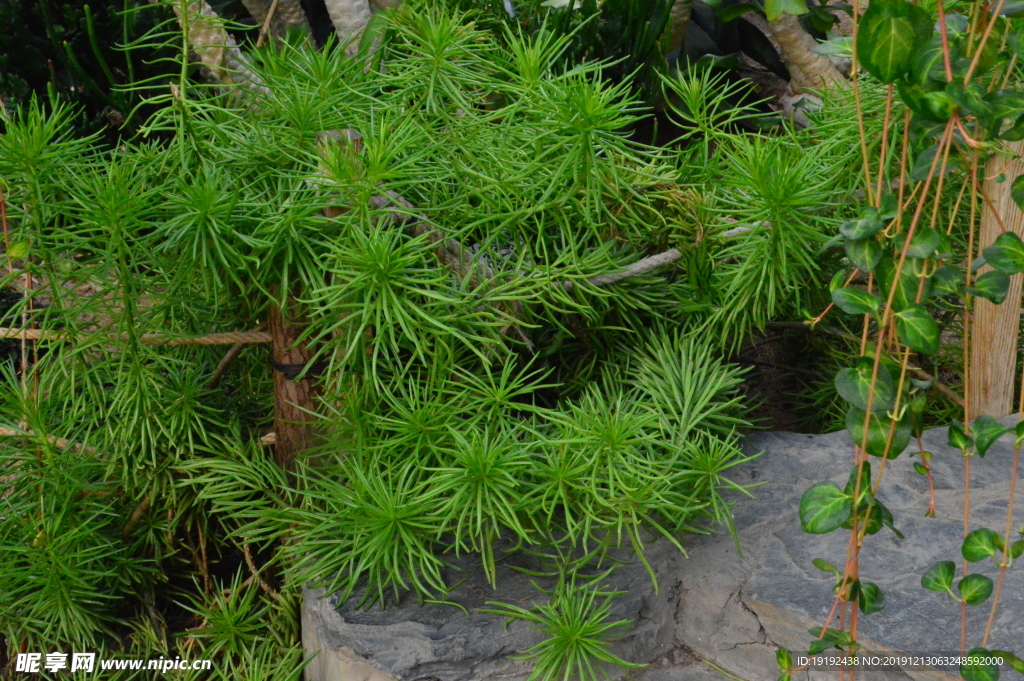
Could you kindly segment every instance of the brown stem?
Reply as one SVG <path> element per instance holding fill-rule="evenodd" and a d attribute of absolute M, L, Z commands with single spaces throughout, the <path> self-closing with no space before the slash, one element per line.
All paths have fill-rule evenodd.
<path fill-rule="evenodd" d="M 275 600 L 280 600 L 280 595 L 264 581 L 255 565 L 252 557 L 249 542 L 243 545 L 243 551 L 246 563 L 252 575 L 257 581 L 261 588 Z"/>
<path fill-rule="evenodd" d="M 241 353 L 245 346 L 243 342 L 236 342 L 228 351 L 215 369 L 206 386 L 206 390 L 213 390 L 217 388 L 230 365 Z M 255 332 L 259 332 L 263 331 L 265 325 L 261 323 L 251 331 Z"/>
<path fill-rule="evenodd" d="M 121 536 L 125 538 L 129 537 L 150 507 L 153 499 L 153 494 L 151 491 L 137 506 L 132 513 L 124 527 Z"/>
<path fill-rule="evenodd" d="M 262 24 L 256 44 L 257 48 L 261 47 L 268 34 L 269 29 L 277 8 L 279 0 L 273 0 Z"/>
<path fill-rule="evenodd" d="M 309 37 L 311 32 L 306 14 L 299 0 L 241 0 L 249 13 L 261 26 L 261 38 L 268 35 L 274 38 L 284 39 L 289 30 L 297 28 Z M 257 46 L 262 45 L 262 41 L 258 41 Z"/>
<path fill-rule="evenodd" d="M 1011 471 L 1009 495 L 1004 533 L 1004 547 L 1003 557 L 1000 563 L 1000 572 L 993 599 L 981 647 L 986 647 L 992 628 L 1006 571 L 1010 562 L 1008 558 L 1011 544 L 1010 540 L 1012 531 L 1015 495 L 1020 459 L 1020 445 L 1014 447 L 1014 456 Z M 1021 390 L 1018 405 L 1018 424 L 1024 417 L 1024 369 L 1022 369 Z"/>
<path fill-rule="evenodd" d="M 76 452 L 83 452 L 87 454 L 95 454 L 97 450 L 95 448 L 72 442 L 65 439 L 47 435 L 46 438 L 51 445 L 59 449 L 71 449 Z M 21 430 L 17 430 L 0 426 L 0 436 L 9 437 L 37 437 L 37 434 L 32 431 L 28 428 L 26 423 L 22 422 L 18 424 Z"/>
<path fill-rule="evenodd" d="M 206 541 L 201 522 L 197 524 L 197 531 L 199 539 L 200 552 L 202 560 L 201 567 L 201 571 L 204 582 L 204 590 L 205 596 L 209 599 L 212 592 L 212 580 L 209 572 Z"/>

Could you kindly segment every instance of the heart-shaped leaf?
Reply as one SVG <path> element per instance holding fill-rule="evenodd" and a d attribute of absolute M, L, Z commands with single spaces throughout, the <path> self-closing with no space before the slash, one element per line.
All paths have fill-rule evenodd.
<path fill-rule="evenodd" d="M 908 259 L 897 278 L 896 274 L 897 262 L 889 256 L 883 256 L 878 265 L 876 271 L 883 292 L 892 292 L 892 311 L 900 311 L 916 303 L 918 291 L 921 290 L 921 302 L 927 300 L 931 293 L 931 286 L 930 279 L 926 279 L 924 285 L 922 286 L 920 277 L 914 275 L 913 269 L 913 263 L 922 261 Z"/>
<path fill-rule="evenodd" d="M 887 527 L 895 534 L 898 539 L 904 539 L 904 535 L 895 527 L 893 515 L 885 505 L 873 497 L 869 490 L 858 510 L 859 523 L 866 535 L 873 535 L 879 532 L 883 527 Z M 842 529 L 853 529 L 853 513 L 851 519 L 842 525 Z"/>
<path fill-rule="evenodd" d="M 974 441 L 974 445 L 979 455 L 983 457 L 989 448 L 1004 434 L 1009 432 L 1009 429 L 1003 426 L 990 416 L 981 416 L 972 423 L 971 430 Z"/>
<path fill-rule="evenodd" d="M 874 235 L 884 227 L 884 223 L 880 218 L 877 210 L 871 207 L 863 213 L 860 219 L 847 221 L 842 224 L 839 229 L 840 233 L 848 239 L 855 240 L 859 240 L 868 238 Z"/>
<path fill-rule="evenodd" d="M 837 576 L 841 574 L 838 569 L 826 561 L 820 558 L 816 558 L 812 560 L 812 564 L 820 570 L 837 575 Z"/>
<path fill-rule="evenodd" d="M 810 656 L 816 655 L 826 650 L 838 647 L 833 641 L 820 640 L 816 640 L 811 641 L 808 647 L 808 652 Z"/>
<path fill-rule="evenodd" d="M 844 493 L 863 507 L 863 500 L 871 498 L 871 462 L 863 461 L 854 466 L 850 473 L 846 486 L 844 488 Z M 858 470 L 860 473 L 860 479 L 859 486 L 857 480 Z M 861 411 L 862 416 L 865 413 Z"/>
<path fill-rule="evenodd" d="M 985 602 L 992 593 L 994 586 L 993 580 L 986 576 L 976 573 L 968 575 L 960 580 L 957 585 L 958 590 L 967 605 L 978 605 Z"/>
<path fill-rule="evenodd" d="M 844 249 L 848 258 L 855 267 L 863 272 L 867 273 L 872 272 L 877 265 L 883 254 L 883 251 L 880 244 L 872 238 L 853 240 L 847 239 L 844 245 Z"/>
<path fill-rule="evenodd" d="M 942 561 L 931 568 L 922 576 L 921 583 L 923 588 L 937 592 L 946 592 L 953 593 L 951 591 L 956 568 L 954 561 Z"/>
<path fill-rule="evenodd" d="M 861 289 L 844 287 L 832 291 L 831 296 L 834 303 L 846 313 L 855 315 L 864 314 L 876 314 L 882 304 L 878 296 Z"/>
<path fill-rule="evenodd" d="M 1010 275 L 1024 272 L 1024 243 L 1019 236 L 1012 232 L 1004 232 L 995 239 L 994 243 L 983 251 L 986 261 L 993 267 Z"/>
<path fill-rule="evenodd" d="M 819 637 L 823 640 L 829 641 L 837 645 L 849 645 L 853 643 L 853 640 L 848 632 L 842 630 L 832 629 L 826 629 L 823 636 L 821 627 L 813 627 L 807 631 L 815 637 Z"/>
<path fill-rule="evenodd" d="M 995 555 L 997 550 L 997 546 L 1001 544 L 1001 537 L 991 529 L 985 528 L 980 528 L 969 533 L 962 543 L 962 554 L 967 561 L 972 562 L 977 562 Z"/>
<path fill-rule="evenodd" d="M 939 327 L 927 310 L 921 305 L 913 304 L 896 313 L 896 327 L 899 338 L 905 345 L 913 350 L 927 354 L 935 354 L 939 348 Z"/>
<path fill-rule="evenodd" d="M 913 436 L 918 437 L 923 433 L 925 424 L 924 419 L 924 412 L 927 405 L 927 395 L 923 392 L 908 403 L 908 416 Z M 920 382 L 927 384 L 923 387 L 915 383 L 915 386 L 922 390 L 924 390 L 930 387 L 930 382 Z"/>
<path fill-rule="evenodd" d="M 1011 185 L 1011 197 L 1020 209 L 1024 211 L 1024 173 L 1016 177 Z"/>
<path fill-rule="evenodd" d="M 991 101 L 986 99 L 986 90 L 979 82 L 971 83 L 965 86 L 962 82 L 956 80 L 946 85 L 946 93 L 963 112 L 984 119 L 992 119 L 998 115 L 998 111 Z"/>
<path fill-rule="evenodd" d="M 925 181 L 931 173 L 936 177 L 943 174 L 949 174 L 955 170 L 962 164 L 952 155 L 945 159 L 941 158 L 935 161 L 940 147 L 936 144 L 921 151 L 916 158 L 909 174 L 911 178 L 917 181 Z M 933 106 L 941 106 L 944 111 L 947 107 L 951 113 L 957 107 L 944 92 L 929 92 L 924 94 L 925 101 Z"/>
<path fill-rule="evenodd" d="M 941 231 L 939 232 L 940 240 L 936 253 L 932 257 L 939 259 L 943 259 L 951 257 L 953 254 L 953 246 L 951 238 Z"/>
<path fill-rule="evenodd" d="M 922 86 L 900 79 L 897 83 L 897 88 L 900 98 L 909 109 L 922 118 L 928 121 L 945 122 L 956 112 L 956 106 L 943 89 L 936 90 L 930 89 L 934 84 Z M 930 158 L 924 159 L 919 155 L 910 172 L 911 179 L 923 182 L 931 171 L 931 162 L 934 157 L 934 152 Z M 951 158 L 947 165 L 948 169 L 960 164 Z M 938 173 L 941 166 L 936 166 L 935 172 Z"/>
<path fill-rule="evenodd" d="M 937 295 L 959 294 L 962 289 L 964 280 L 964 274 L 960 269 L 952 266 L 944 266 L 935 271 L 932 277 L 933 292 Z"/>
<path fill-rule="evenodd" d="M 966 681 L 998 681 L 1000 674 L 998 666 L 992 663 L 993 651 L 989 651 L 983 648 L 976 648 L 971 650 L 965 660 L 961 663 L 959 668 L 961 677 Z"/>
<path fill-rule="evenodd" d="M 1003 658 L 1003 663 L 1010 666 L 1010 668 L 1024 675 L 1024 660 L 1012 653 L 1007 651 L 992 649 L 994 650 L 989 651 L 991 656 Z"/>
<path fill-rule="evenodd" d="M 883 411 L 872 412 L 868 425 L 868 436 L 865 444 L 864 433 L 865 411 L 853 406 L 847 413 L 846 422 L 847 429 L 855 445 L 860 446 L 864 444 L 864 450 L 871 455 L 893 459 L 899 456 L 909 444 L 912 437 L 912 429 L 910 419 L 905 417 L 893 427 L 892 422 L 887 413 Z M 892 431 L 892 439 L 889 443 L 890 428 Z"/>
<path fill-rule="evenodd" d="M 1010 549 L 1010 556 L 1014 559 L 1019 558 L 1024 552 L 1024 540 L 1017 540 L 1011 544 Z"/>
<path fill-rule="evenodd" d="M 905 0 L 873 0 L 861 18 L 856 44 L 858 59 L 864 68 L 883 83 L 892 83 L 910 69 L 914 53 L 927 44 L 933 32 L 932 19 L 925 10 Z"/>
<path fill-rule="evenodd" d="M 862 581 L 858 601 L 861 610 L 866 616 L 881 610 L 886 606 L 886 600 L 883 592 L 876 584 Z"/>
<path fill-rule="evenodd" d="M 984 298 L 997 305 L 1003 302 L 1007 294 L 1009 286 L 1009 278 L 1007 274 L 999 270 L 991 270 L 979 276 L 974 282 L 973 286 L 966 287 L 966 291 L 973 295 Z"/>
<path fill-rule="evenodd" d="M 824 534 L 832 531 L 842 526 L 849 518 L 852 508 L 851 499 L 834 482 L 821 482 L 808 489 L 802 496 L 799 507 L 799 514 L 803 531 L 813 534 Z"/>
<path fill-rule="evenodd" d="M 926 86 L 938 83 L 945 83 L 945 76 L 941 36 L 935 35 L 927 43 L 915 51 L 907 78 L 907 83 L 918 86 Z"/>
<path fill-rule="evenodd" d="M 842 398 L 861 409 L 867 409 L 872 386 L 873 360 L 867 357 L 861 357 L 855 367 L 841 370 L 837 374 L 835 380 L 836 389 Z M 871 402 L 871 410 L 887 410 L 892 408 L 894 401 L 895 387 L 890 373 L 886 367 L 880 365 L 874 383 L 874 396 Z"/>
<path fill-rule="evenodd" d="M 776 658 L 781 672 L 786 672 L 792 668 L 792 658 L 790 652 L 785 648 L 780 647 L 776 653 Z"/>
<path fill-rule="evenodd" d="M 953 423 L 948 428 L 948 445 L 964 452 L 974 445 L 973 438 L 965 433 L 962 426 L 957 423 Z"/>
<path fill-rule="evenodd" d="M 929 258 L 935 253 L 940 243 L 940 234 L 936 229 L 928 227 L 923 229 L 916 234 L 910 244 L 907 251 L 907 256 L 915 258 Z"/>

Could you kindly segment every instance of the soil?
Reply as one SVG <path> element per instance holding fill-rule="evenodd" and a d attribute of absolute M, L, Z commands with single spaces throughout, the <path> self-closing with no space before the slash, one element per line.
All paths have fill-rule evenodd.
<path fill-rule="evenodd" d="M 750 369 L 743 387 L 750 403 L 755 405 L 751 413 L 751 418 L 757 427 L 775 431 L 793 431 L 802 432 L 807 429 L 807 420 L 805 412 L 793 397 L 801 388 L 800 376 L 806 381 L 818 377 L 817 373 L 806 367 L 810 349 L 806 334 L 794 334 L 769 330 L 766 334 L 755 335 L 731 361 Z"/>

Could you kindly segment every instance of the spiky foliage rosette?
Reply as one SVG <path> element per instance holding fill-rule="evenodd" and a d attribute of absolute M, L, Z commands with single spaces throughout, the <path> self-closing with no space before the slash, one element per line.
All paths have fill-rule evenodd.
<path fill-rule="evenodd" d="M 736 429 L 745 425 L 736 392 L 743 372 L 723 362 L 698 326 L 711 312 L 687 270 L 675 266 L 599 286 L 590 279 L 676 245 L 692 255 L 700 239 L 674 157 L 630 143 L 625 133 L 640 111 L 624 89 L 605 84 L 596 65 L 556 68 L 565 41 L 543 34 L 497 42 L 458 15 L 416 6 L 391 15 L 376 50 L 350 60 L 341 51 L 282 47 L 255 54 L 253 66 L 266 89 L 238 97 L 191 85 L 184 73 L 145 130 L 162 132 L 162 141 L 133 140 L 113 150 L 68 135 L 70 113 L 33 106 L 8 119 L 0 143 L 0 177 L 9 217 L 6 283 L 24 292 L 5 323 L 58 333 L 29 346 L 6 377 L 0 476 L 10 489 L 0 499 L 0 627 L 10 649 L 84 645 L 156 655 L 217 656 L 226 675 L 276 679 L 282 670 L 254 651 L 258 621 L 282 659 L 293 659 L 297 642 L 294 613 L 299 584 L 321 585 L 369 605 L 409 589 L 428 599 L 445 594 L 444 552 L 479 552 L 489 576 L 506 547 L 562 542 L 583 552 L 629 543 L 642 558 L 644 541 L 729 521 L 725 471 L 742 460 Z M 163 340 L 256 327 L 273 304 L 304 320 L 304 341 L 329 368 L 319 380 L 318 445 L 283 472 L 259 443 L 270 424 L 273 391 L 265 348 L 245 349 L 218 388 L 205 387 L 224 350 Z M 317 134 L 347 128 L 361 132 L 360 152 Z M 667 331 L 693 317 L 689 334 Z"/>

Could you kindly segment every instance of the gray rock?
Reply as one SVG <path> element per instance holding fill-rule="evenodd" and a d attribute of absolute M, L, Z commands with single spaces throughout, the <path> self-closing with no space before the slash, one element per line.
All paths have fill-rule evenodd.
<path fill-rule="evenodd" d="M 850 534 L 807 535 L 800 530 L 797 511 L 801 495 L 810 485 L 828 479 L 844 485 L 852 463 L 852 444 L 846 432 L 815 436 L 766 432 L 749 437 L 745 449 L 764 455 L 732 470 L 732 479 L 742 484 L 766 483 L 754 491 L 755 499 L 739 499 L 734 512 L 743 555 L 739 556 L 728 535 L 686 536 L 687 559 L 663 539 L 648 545 L 649 560 L 659 580 L 657 592 L 643 567 L 630 559 L 608 579 L 608 587 L 627 592 L 615 600 L 615 618 L 637 620 L 630 632 L 614 644 L 613 652 L 629 661 L 654 664 L 625 676 L 644 681 L 700 681 L 725 678 L 716 668 L 745 681 L 774 681 L 778 675 L 774 652 L 781 645 L 797 654 L 809 645 L 808 628 L 822 625 L 833 604 L 833 577 L 812 567 L 811 560 L 820 557 L 841 568 Z M 477 611 L 491 600 L 527 606 L 543 597 L 515 567 L 537 568 L 536 559 L 519 555 L 500 563 L 497 591 L 491 589 L 478 566 L 466 557 L 454 561 L 449 583 L 465 580 L 449 597 L 470 613 L 448 605 L 421 605 L 409 597 L 382 610 L 357 611 L 315 591 L 305 592 L 302 635 L 308 651 L 321 651 L 307 670 L 307 681 L 521 680 L 529 676 L 529 664 L 508 657 L 541 641 L 541 633 L 521 623 Z M 922 589 L 919 576 L 941 559 L 961 562 L 963 459 L 946 445 L 946 429 L 936 429 L 924 435 L 925 448 L 931 451 L 937 498 L 936 519 L 925 518 L 929 494 L 925 478 L 915 473 L 907 453 L 888 463 L 879 497 L 890 509 L 906 538 L 900 541 L 888 528 L 866 539 L 861 554 L 861 579 L 879 584 L 888 601 L 885 610 L 859 619 L 858 639 L 866 651 L 955 654 L 959 649 L 959 607 L 949 597 Z M 973 457 L 971 477 L 971 530 L 985 526 L 1003 532 L 1013 443 L 1007 435 L 982 459 Z M 1024 653 L 1024 570 L 1017 566 L 1007 572 L 989 646 Z M 871 681 L 938 681 L 958 678 L 949 672 L 909 670 L 872 671 Z M 988 604 L 968 609 L 968 648 L 979 644 L 989 612 Z M 793 678 L 802 680 L 835 679 L 836 671 L 802 671 Z M 972 565 L 972 571 L 996 577 L 998 570 L 990 561 Z M 1013 528 L 1024 526 L 1024 513 L 1016 512 Z"/>

